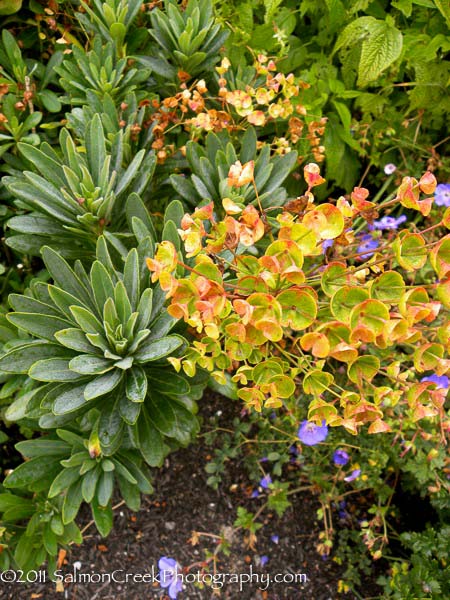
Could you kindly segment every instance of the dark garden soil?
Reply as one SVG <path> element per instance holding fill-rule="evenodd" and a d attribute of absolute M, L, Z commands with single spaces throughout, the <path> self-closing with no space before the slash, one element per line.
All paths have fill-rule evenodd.
<path fill-rule="evenodd" d="M 207 476 L 204 467 L 212 450 L 201 442 L 172 454 L 155 479 L 155 493 L 143 499 L 141 511 L 134 513 L 122 506 L 116 508 L 113 532 L 107 539 L 102 539 L 91 526 L 87 531 L 83 545 L 73 547 L 66 557 L 62 572 L 66 574 L 66 582 L 57 589 L 54 582 L 27 584 L 0 584 L 0 600 L 40 599 L 45 600 L 142 600 L 167 599 L 158 583 L 142 582 L 115 583 L 106 581 L 104 576 L 116 570 L 116 579 L 124 579 L 126 573 L 134 574 L 158 573 L 157 563 L 161 556 L 174 557 L 182 567 L 191 566 L 189 573 L 196 573 L 216 545 L 215 538 L 201 535 L 197 545 L 192 545 L 192 531 L 216 535 L 226 528 L 231 528 L 236 517 L 236 506 L 242 505 L 255 513 L 261 504 L 261 499 L 247 499 L 248 478 L 239 465 L 231 465 L 219 492 L 206 485 Z M 257 533 L 257 540 L 253 550 L 245 545 L 241 531 L 232 536 L 229 556 L 219 555 L 217 573 L 247 574 L 251 572 L 273 576 L 280 574 L 286 575 L 286 583 L 244 583 L 241 590 L 239 583 L 229 583 L 223 586 L 219 598 L 250 600 L 334 600 L 338 598 L 337 585 L 343 570 L 331 558 L 324 561 L 316 551 L 317 537 L 320 530 L 315 518 L 318 503 L 312 494 L 300 494 L 293 499 L 293 506 L 280 518 L 271 513 L 263 515 L 264 525 Z M 223 410 L 219 425 L 226 428 L 239 411 L 239 405 L 209 393 L 202 402 L 205 425 L 218 409 Z M 210 599 L 216 597 L 210 587 L 189 583 L 177 599 Z M 372 579 L 366 582 L 360 595 L 365 598 L 376 596 L 378 591 Z M 91 583 L 69 581 L 76 567 L 78 574 L 93 574 Z M 307 583 L 290 583 L 293 574 L 306 574 Z M 278 545 L 271 540 L 272 535 L 279 535 Z M 267 564 L 261 565 L 261 556 L 268 556 Z M 344 599 L 355 600 L 353 594 L 345 594 Z M 89 515 L 86 511 L 84 523 L 89 523 Z M 93 582 L 102 576 L 103 582 Z"/>

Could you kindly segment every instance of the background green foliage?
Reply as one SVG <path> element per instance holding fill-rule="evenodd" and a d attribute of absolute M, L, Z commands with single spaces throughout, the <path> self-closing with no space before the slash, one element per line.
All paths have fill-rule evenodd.
<path fill-rule="evenodd" d="M 233 0 L 225 4 L 218 2 L 216 8 L 218 15 L 233 31 L 226 44 L 227 54 L 234 64 L 244 64 L 251 53 L 262 52 L 280 57 L 279 66 L 285 73 L 294 72 L 312 86 L 305 93 L 305 103 L 316 117 L 327 116 L 328 122 L 325 140 L 326 154 L 326 175 L 330 185 L 349 191 L 369 168 L 369 182 L 377 183 L 381 166 L 395 162 L 403 171 L 417 174 L 427 166 L 434 166 L 444 181 L 449 175 L 447 132 L 450 104 L 448 92 L 449 64 L 445 59 L 450 49 L 448 33 L 450 10 L 447 3 L 428 0 L 402 0 L 391 2 L 383 0 L 301 0 L 255 0 L 251 1 Z"/>

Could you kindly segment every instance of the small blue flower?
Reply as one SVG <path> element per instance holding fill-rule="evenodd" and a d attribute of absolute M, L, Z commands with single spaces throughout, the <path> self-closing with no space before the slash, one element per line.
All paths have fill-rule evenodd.
<path fill-rule="evenodd" d="M 260 558 L 260 562 L 261 566 L 265 566 L 269 560 L 269 557 L 266 555 L 262 555 Z"/>
<path fill-rule="evenodd" d="M 260 486 L 264 489 L 268 489 L 269 486 L 272 482 L 270 475 L 265 475 L 260 481 Z"/>
<path fill-rule="evenodd" d="M 158 561 L 160 584 L 162 588 L 168 588 L 168 592 L 169 596 L 172 600 L 176 599 L 178 593 L 182 591 L 182 583 L 181 578 L 178 577 L 179 566 L 175 560 L 175 559 L 163 556 Z"/>
<path fill-rule="evenodd" d="M 327 239 L 322 242 L 322 254 L 323 252 L 324 254 L 327 249 L 332 247 L 334 243 L 334 240 L 332 239 Z"/>
<path fill-rule="evenodd" d="M 299 453 L 298 448 L 296 444 L 292 444 L 289 448 L 288 452 L 293 456 L 298 456 Z"/>
<path fill-rule="evenodd" d="M 366 234 L 361 237 L 361 242 L 357 249 L 358 251 L 359 257 L 361 260 L 369 258 L 373 256 L 374 252 L 379 246 L 379 241 L 375 239 L 370 234 Z"/>
<path fill-rule="evenodd" d="M 276 544 L 280 543 L 279 542 L 279 536 L 277 535 L 272 535 L 271 537 L 271 541 Z"/>
<path fill-rule="evenodd" d="M 432 374 L 421 379 L 421 382 L 431 382 L 436 384 L 438 390 L 439 389 L 448 389 L 450 385 L 450 382 L 448 377 L 444 375 L 440 376 L 436 375 L 437 374 Z"/>
<path fill-rule="evenodd" d="M 400 224 L 406 221 L 407 219 L 406 215 L 401 215 L 397 218 L 389 216 L 385 216 L 380 219 L 373 222 L 373 229 L 384 230 L 394 230 L 398 228 Z"/>
<path fill-rule="evenodd" d="M 256 489 L 252 491 L 251 498 L 255 498 L 259 497 L 259 491 Z"/>
<path fill-rule="evenodd" d="M 438 184 L 435 190 L 435 202 L 437 206 L 441 206 L 450 207 L 450 183 L 445 184 Z"/>
<path fill-rule="evenodd" d="M 333 455 L 333 461 L 335 465 L 341 465 L 343 466 L 347 464 L 350 458 L 347 452 L 343 450 L 336 450 Z"/>
<path fill-rule="evenodd" d="M 322 421 L 322 425 L 320 426 L 306 420 L 301 423 L 298 432 L 298 437 L 302 443 L 309 446 L 313 446 L 325 440 L 328 434 L 328 428 L 325 420 Z"/>
<path fill-rule="evenodd" d="M 348 476 L 344 478 L 344 481 L 349 482 L 353 481 L 359 477 L 361 473 L 361 469 L 354 469 Z"/>

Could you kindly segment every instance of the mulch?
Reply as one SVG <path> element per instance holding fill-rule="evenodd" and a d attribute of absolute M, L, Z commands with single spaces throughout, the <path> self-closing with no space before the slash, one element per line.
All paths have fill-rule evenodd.
<path fill-rule="evenodd" d="M 252 600 L 334 600 L 338 597 L 337 586 L 343 570 L 331 557 L 323 561 L 316 548 L 320 530 L 316 519 L 317 499 L 310 493 L 293 496 L 293 504 L 280 519 L 273 513 L 262 513 L 263 526 L 257 533 L 257 539 L 253 549 L 246 544 L 242 532 L 230 535 L 238 504 L 255 513 L 261 504 L 261 498 L 250 499 L 243 491 L 249 484 L 246 473 L 237 465 L 231 465 L 218 492 L 206 485 L 207 475 L 204 468 L 211 451 L 200 439 L 199 443 L 171 454 L 162 469 L 154 475 L 155 494 L 143 498 L 141 510 L 135 514 L 122 505 L 116 509 L 114 527 L 109 537 L 103 540 L 93 527 L 87 528 L 83 545 L 72 547 L 61 570 L 66 580 L 56 588 L 55 582 L 0 584 L 0 599 L 11 600 L 152 600 L 168 598 L 157 582 L 151 582 L 151 573 L 158 574 L 157 562 L 161 556 L 172 557 L 192 574 L 201 571 L 205 561 L 213 553 L 217 543 L 216 536 L 225 531 L 230 538 L 230 554 L 219 553 L 216 568 L 218 573 L 245 574 L 283 575 L 286 582 L 267 585 L 267 579 L 257 584 L 256 578 L 240 586 L 239 582 L 224 584 L 217 596 L 208 584 L 186 583 L 177 600 L 194 599 L 209 600 L 213 598 Z M 222 413 L 220 425 L 225 428 L 239 412 L 239 404 L 208 393 L 202 403 L 202 412 L 206 422 L 220 406 Z M 200 535 L 197 543 L 193 546 L 192 531 L 212 535 Z M 89 522 L 90 517 L 88 510 L 81 515 L 80 524 Z M 365 597 L 374 596 L 374 581 L 367 581 L 367 589 L 373 591 Z M 143 581 L 131 581 L 136 574 L 148 574 Z M 78 578 L 82 574 L 85 581 L 73 581 L 74 568 Z M 108 574 L 114 573 L 119 582 L 108 581 Z M 211 561 L 203 572 L 214 572 Z M 345 594 L 345 599 L 356 600 L 356 595 Z M 271 538 L 274 534 L 280 538 L 277 544 Z M 128 583 L 124 582 L 126 574 L 130 574 Z M 299 574 L 295 584 L 294 574 Z"/>

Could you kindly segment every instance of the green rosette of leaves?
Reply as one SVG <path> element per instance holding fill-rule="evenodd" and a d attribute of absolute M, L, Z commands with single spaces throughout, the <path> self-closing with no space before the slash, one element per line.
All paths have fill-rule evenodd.
<path fill-rule="evenodd" d="M 39 148 L 20 142 L 17 148 L 31 169 L 3 178 L 3 182 L 12 196 L 18 209 L 27 211 L 8 220 L 8 227 L 13 233 L 7 237 L 7 245 L 17 252 L 38 255 L 42 246 L 49 245 L 69 260 L 81 259 L 91 261 L 95 253 L 97 238 L 107 230 L 122 231 L 126 229 L 125 212 L 128 199 L 142 193 L 148 185 L 156 165 L 155 153 L 140 149 L 128 164 L 125 158 L 123 131 L 119 131 L 107 141 L 101 116 L 96 113 L 85 130 L 85 139 L 80 140 L 62 128 L 59 139 L 62 157 L 45 141 Z"/>
<path fill-rule="evenodd" d="M 143 238 L 137 247 L 125 254 L 123 270 L 114 268 L 105 238 L 101 236 L 97 245 L 97 256 L 88 273 L 78 260 L 73 268 L 54 250 L 45 246 L 41 254 L 54 283 L 35 282 L 28 295 L 11 294 L 9 300 L 14 310 L 6 318 L 18 328 L 31 335 L 33 339 L 17 341 L 0 359 L 0 372 L 28 374 L 36 384 L 30 393 L 17 399 L 7 410 L 19 419 L 34 419 L 42 429 L 52 429 L 89 420 L 97 435 L 99 452 L 111 456 L 124 445 L 138 449 L 149 465 L 160 465 L 171 447 L 188 444 L 198 428 L 195 400 L 200 398 L 206 382 L 202 376 L 189 380 L 174 371 L 167 358 L 180 356 L 186 345 L 185 337 L 174 332 L 177 322 L 164 308 L 165 297 L 159 287 L 151 287 L 145 257 L 151 255 L 151 238 Z"/>
<path fill-rule="evenodd" d="M 271 156 L 270 145 L 265 143 L 259 151 L 257 147 L 257 135 L 254 127 L 249 127 L 240 140 L 240 151 L 238 152 L 228 132 L 214 133 L 210 132 L 206 137 L 204 147 L 196 141 L 189 141 L 186 145 L 186 157 L 190 171 L 190 177 L 174 173 L 170 177 L 170 182 L 174 189 L 189 206 L 198 206 L 201 201 L 214 201 L 215 207 L 222 211 L 222 199 L 229 198 L 242 206 L 250 204 L 258 206 L 258 199 L 262 207 L 283 205 L 287 199 L 287 191 L 283 184 L 296 165 L 298 153 L 293 151 L 283 156 Z M 254 181 L 235 189 L 229 185 L 228 176 L 231 166 L 238 161 L 243 164 L 253 160 L 254 166 Z"/>

